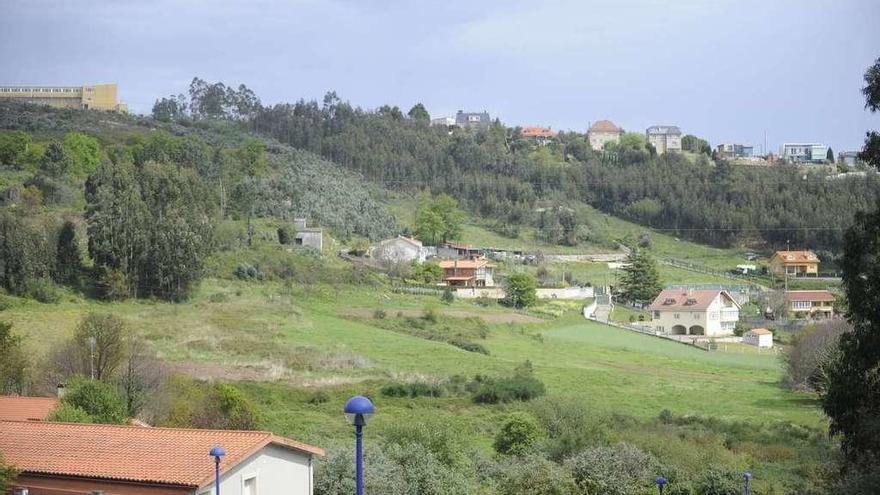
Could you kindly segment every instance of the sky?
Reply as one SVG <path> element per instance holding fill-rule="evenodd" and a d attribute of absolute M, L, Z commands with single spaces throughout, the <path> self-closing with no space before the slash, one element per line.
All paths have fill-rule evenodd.
<path fill-rule="evenodd" d="M 506 0 L 385 0 L 4 0 L 0 20 L 0 84 L 74 85 L 117 81 L 121 98 L 134 112 L 148 113 L 157 97 L 185 92 L 193 77 L 251 87 L 265 104 L 322 98 L 329 89 L 358 107 L 373 108 L 389 103 L 405 110 L 422 101 L 433 117 L 452 115 L 458 110 L 487 111 L 509 126 L 534 125 L 584 132 L 591 122 L 608 118 L 627 130 L 642 132 L 651 124 L 676 125 L 715 144 L 729 142 L 752 144 L 775 152 L 782 142 L 822 142 L 839 151 L 859 149 L 867 129 L 880 129 L 880 114 L 866 112 L 861 91 L 865 69 L 880 56 L 880 0 Z"/>

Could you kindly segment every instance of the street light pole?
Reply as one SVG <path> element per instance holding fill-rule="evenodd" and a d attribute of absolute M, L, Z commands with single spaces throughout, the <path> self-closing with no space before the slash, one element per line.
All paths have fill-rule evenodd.
<path fill-rule="evenodd" d="M 746 471 L 743 475 L 744 485 L 744 495 L 749 495 L 750 493 L 750 480 L 752 476 L 751 472 L 750 471 Z"/>
<path fill-rule="evenodd" d="M 363 495 L 363 427 L 366 423 L 368 419 L 374 412 L 374 407 L 371 401 L 367 398 L 363 396 L 354 396 L 347 401 L 344 408 L 345 415 L 351 424 L 355 427 L 356 445 L 356 495 Z"/>
<path fill-rule="evenodd" d="M 225 450 L 220 446 L 214 446 L 210 451 L 210 456 L 214 457 L 215 465 L 215 495 L 220 495 L 220 465 L 221 457 L 225 455 Z"/>
<path fill-rule="evenodd" d="M 667 483 L 667 481 L 665 477 L 661 476 L 657 478 L 656 477 L 655 483 L 657 484 L 659 492 L 659 495 L 663 495 L 664 491 L 664 488 Z"/>

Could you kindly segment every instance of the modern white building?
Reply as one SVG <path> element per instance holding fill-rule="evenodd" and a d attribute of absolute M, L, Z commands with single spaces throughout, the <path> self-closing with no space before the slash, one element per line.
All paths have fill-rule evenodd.
<path fill-rule="evenodd" d="M 453 117 L 441 117 L 437 118 L 432 118 L 429 125 L 436 126 L 447 126 L 447 127 L 456 125 L 456 119 Z"/>
<path fill-rule="evenodd" d="M 783 160 L 793 163 L 825 163 L 827 158 L 828 146 L 820 143 L 784 143 L 780 149 L 780 155 Z"/>
<path fill-rule="evenodd" d="M 730 294 L 723 290 L 678 288 L 663 290 L 649 307 L 652 317 L 652 326 L 657 332 L 674 335 L 687 335 L 716 336 L 732 334 L 739 319 L 740 306 Z"/>

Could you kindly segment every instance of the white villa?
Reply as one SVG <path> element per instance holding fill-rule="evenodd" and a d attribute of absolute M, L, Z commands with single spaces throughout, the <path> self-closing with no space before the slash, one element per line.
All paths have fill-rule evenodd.
<path fill-rule="evenodd" d="M 716 336 L 733 334 L 739 315 L 740 305 L 724 290 L 679 289 L 664 289 L 649 307 L 652 315 L 652 326 L 657 332 L 675 335 L 693 335 Z"/>

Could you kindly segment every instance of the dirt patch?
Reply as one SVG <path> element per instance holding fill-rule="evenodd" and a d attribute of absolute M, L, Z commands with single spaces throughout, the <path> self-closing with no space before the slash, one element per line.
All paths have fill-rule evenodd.
<path fill-rule="evenodd" d="M 168 371 L 179 373 L 201 380 L 244 381 L 265 381 L 280 382 L 303 387 L 317 387 L 356 383 L 369 380 L 370 376 L 358 377 L 330 376 L 332 377 L 298 376 L 278 366 L 246 365 L 224 365 L 213 363 L 197 362 L 164 363 Z"/>
<path fill-rule="evenodd" d="M 444 316 L 459 318 L 467 318 L 472 317 L 479 318 L 489 323 L 536 323 L 544 321 L 538 317 L 516 313 L 481 313 L 462 310 L 441 310 L 440 313 Z M 337 311 L 339 315 L 362 318 L 372 318 L 375 310 L 366 308 L 348 308 Z M 408 309 L 402 309 L 398 310 L 383 308 L 388 317 L 399 315 L 407 317 L 420 317 L 424 314 L 422 310 Z"/>

